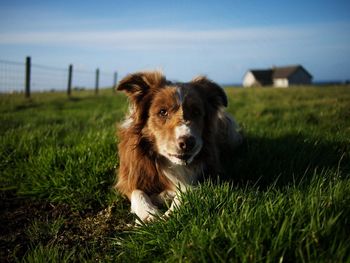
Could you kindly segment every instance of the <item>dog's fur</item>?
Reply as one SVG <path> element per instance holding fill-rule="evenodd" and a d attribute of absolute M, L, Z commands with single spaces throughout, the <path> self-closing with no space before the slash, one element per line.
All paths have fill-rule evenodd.
<path fill-rule="evenodd" d="M 235 148 L 242 140 L 237 124 L 224 110 L 228 102 L 223 89 L 213 82 L 204 77 L 198 77 L 187 83 L 173 83 L 169 81 L 158 71 L 137 73 L 129 75 L 119 83 L 118 90 L 125 91 L 130 101 L 129 113 L 119 128 L 119 150 L 120 164 L 116 188 L 131 201 L 131 210 L 144 222 L 154 219 L 154 214 L 158 214 L 158 205 L 167 199 L 174 200 L 166 214 L 167 216 L 179 203 L 178 190 L 183 191 L 194 185 L 205 175 L 211 175 L 216 176 L 222 173 L 222 166 L 220 162 L 220 153 L 224 150 L 226 154 Z"/>

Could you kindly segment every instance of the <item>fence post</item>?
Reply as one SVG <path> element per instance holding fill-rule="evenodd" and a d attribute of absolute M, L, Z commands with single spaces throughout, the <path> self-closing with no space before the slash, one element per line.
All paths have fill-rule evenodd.
<path fill-rule="evenodd" d="M 116 91 L 118 79 L 118 74 L 116 71 L 114 74 L 114 77 L 113 90 Z"/>
<path fill-rule="evenodd" d="M 99 78 L 100 72 L 98 67 L 96 70 L 96 77 L 95 81 L 96 79 L 95 84 L 95 94 L 98 94 L 99 84 Z"/>
<path fill-rule="evenodd" d="M 71 95 L 72 81 L 73 69 L 73 65 L 71 64 L 69 65 L 68 74 L 68 82 L 67 91 L 67 95 L 69 96 Z"/>
<path fill-rule="evenodd" d="M 31 76 L 31 57 L 27 56 L 29 57 L 26 57 L 26 63 L 25 80 L 25 96 L 26 98 L 30 98 L 30 92 Z"/>

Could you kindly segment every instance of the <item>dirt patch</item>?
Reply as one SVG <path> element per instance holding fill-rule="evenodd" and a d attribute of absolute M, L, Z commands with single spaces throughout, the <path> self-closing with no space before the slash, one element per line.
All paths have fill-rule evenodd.
<path fill-rule="evenodd" d="M 101 254 L 107 247 L 108 238 L 114 237 L 128 228 L 128 224 L 132 221 L 125 204 L 114 204 L 96 211 L 74 211 L 68 205 L 62 204 L 56 204 L 17 197 L 14 192 L 5 191 L 7 192 L 0 192 L 0 255 L 0 262 L 12 262 L 17 259 L 21 259 L 29 249 L 40 244 L 47 245 L 47 244 L 56 245 L 69 249 L 78 245 L 84 247 L 89 247 L 93 242 L 95 249 L 97 245 L 101 249 Z"/>

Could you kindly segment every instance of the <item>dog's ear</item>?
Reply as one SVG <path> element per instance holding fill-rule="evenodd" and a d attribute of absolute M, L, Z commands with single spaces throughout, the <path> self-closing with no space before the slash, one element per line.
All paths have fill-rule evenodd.
<path fill-rule="evenodd" d="M 224 91 L 219 85 L 203 76 L 200 76 L 195 78 L 190 82 L 196 85 L 195 86 L 204 91 L 202 92 L 205 96 L 210 105 L 216 108 L 223 107 L 221 106 L 227 107 L 228 103 L 227 97 Z"/>
<path fill-rule="evenodd" d="M 154 71 L 150 72 L 141 72 L 128 75 L 120 81 L 119 86 L 118 84 L 117 90 L 121 91 L 125 91 L 132 101 L 137 104 L 139 102 L 148 94 L 158 89 L 166 84 L 166 80 L 162 73 L 158 71 Z"/>

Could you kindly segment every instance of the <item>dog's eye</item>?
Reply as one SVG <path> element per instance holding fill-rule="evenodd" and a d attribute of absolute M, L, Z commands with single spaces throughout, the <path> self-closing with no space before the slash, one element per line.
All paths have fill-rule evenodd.
<path fill-rule="evenodd" d="M 159 116 L 163 117 L 167 117 L 168 115 L 168 113 L 166 109 L 161 109 L 158 114 L 159 114 Z"/>

